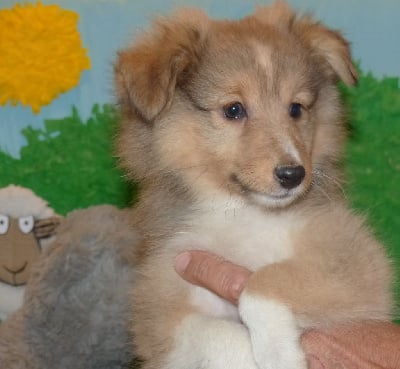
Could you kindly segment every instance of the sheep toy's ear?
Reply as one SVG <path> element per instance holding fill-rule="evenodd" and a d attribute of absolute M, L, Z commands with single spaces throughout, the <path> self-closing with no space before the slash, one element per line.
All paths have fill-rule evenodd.
<path fill-rule="evenodd" d="M 44 239 L 56 235 L 57 229 L 61 223 L 62 218 L 60 217 L 51 217 L 44 219 L 36 220 L 35 223 L 33 231 L 36 238 L 39 239 Z"/>
<path fill-rule="evenodd" d="M 169 19 L 161 19 L 154 26 L 152 31 L 148 34 L 136 45 L 119 53 L 115 67 L 115 79 L 117 96 L 124 112 L 132 112 L 139 115 L 144 121 L 151 122 L 162 111 L 169 106 L 174 94 L 175 89 L 181 75 L 193 68 L 199 62 L 205 37 L 208 20 L 207 16 L 201 11 L 188 9 L 176 14 L 176 16 Z"/>

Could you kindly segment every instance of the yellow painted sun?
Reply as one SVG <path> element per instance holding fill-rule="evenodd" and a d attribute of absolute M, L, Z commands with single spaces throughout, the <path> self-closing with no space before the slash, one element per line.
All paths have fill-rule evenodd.
<path fill-rule="evenodd" d="M 78 84 L 82 71 L 90 68 L 90 61 L 84 48 L 77 28 L 78 14 L 72 11 L 63 9 L 56 5 L 43 5 L 39 2 L 35 4 L 16 5 L 12 8 L 0 10 L 0 104 L 5 106 L 8 102 L 14 105 L 20 104 L 31 107 L 33 112 L 38 113 L 43 105 L 47 105 L 61 93 L 68 91 Z"/>

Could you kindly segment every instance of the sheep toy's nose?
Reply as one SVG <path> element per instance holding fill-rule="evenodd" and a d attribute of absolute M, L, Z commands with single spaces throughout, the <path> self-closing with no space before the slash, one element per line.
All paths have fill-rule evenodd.
<path fill-rule="evenodd" d="M 292 189 L 300 185 L 303 180 L 305 176 L 305 168 L 302 166 L 279 166 L 275 168 L 275 176 L 278 181 L 283 188 L 288 189 Z"/>

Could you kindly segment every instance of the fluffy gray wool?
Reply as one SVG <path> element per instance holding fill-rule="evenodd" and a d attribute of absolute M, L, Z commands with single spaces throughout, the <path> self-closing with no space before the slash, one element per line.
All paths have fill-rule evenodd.
<path fill-rule="evenodd" d="M 33 270 L 26 289 L 23 306 L 0 325 L 0 369 L 119 369 L 125 366 L 133 356 L 129 333 L 130 298 L 129 294 L 130 286 L 134 278 L 133 253 L 137 238 L 127 221 L 126 212 L 107 205 L 102 205 L 83 210 L 74 211 L 67 216 L 59 228 L 56 239 L 43 254 Z"/>

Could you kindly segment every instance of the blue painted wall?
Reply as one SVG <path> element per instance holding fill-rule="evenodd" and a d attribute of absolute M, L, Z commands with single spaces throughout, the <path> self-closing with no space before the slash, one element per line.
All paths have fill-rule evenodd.
<path fill-rule="evenodd" d="M 83 72 L 79 86 L 64 94 L 42 109 L 39 115 L 34 115 L 29 108 L 5 106 L 0 108 L 0 149 L 18 158 L 20 148 L 26 143 L 20 129 L 30 125 L 36 128 L 41 128 L 46 118 L 62 118 L 70 114 L 72 106 L 76 106 L 84 119 L 89 116 L 93 103 L 113 102 L 112 65 L 116 51 L 126 45 L 137 31 L 146 26 L 154 15 L 169 12 L 180 5 L 201 7 L 212 16 L 227 18 L 238 18 L 251 12 L 257 4 L 265 4 L 271 1 L 229 0 L 148 0 L 144 1 L 134 0 L 60 0 L 54 1 L 42 0 L 43 4 L 58 4 L 64 8 L 74 10 L 80 14 L 79 26 L 84 45 L 88 49 L 92 65 L 91 71 Z M 300 10 L 314 13 L 316 17 L 333 28 L 341 29 L 347 38 L 352 42 L 354 59 L 361 60 L 363 70 L 372 72 L 377 76 L 400 76 L 400 0 L 334 0 L 288 0 L 294 7 Z M 9 8 L 20 2 L 13 0 L 1 0 L 0 8 Z"/>

